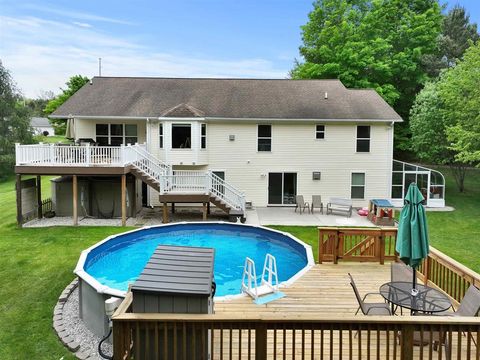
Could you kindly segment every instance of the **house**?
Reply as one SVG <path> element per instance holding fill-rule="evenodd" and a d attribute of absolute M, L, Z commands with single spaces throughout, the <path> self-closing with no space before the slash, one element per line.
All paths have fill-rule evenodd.
<path fill-rule="evenodd" d="M 54 129 L 47 118 L 41 117 L 33 117 L 31 118 L 30 119 L 30 125 L 32 128 L 35 135 L 42 135 L 46 134 L 46 136 L 50 136 L 54 135 Z"/>
<path fill-rule="evenodd" d="M 430 169 L 418 168 L 393 160 L 393 137 L 395 124 L 403 120 L 373 89 L 348 89 L 338 80 L 286 80 L 95 77 L 52 114 L 52 118 L 68 119 L 70 128 L 79 146 L 44 151 L 49 156 L 38 158 L 24 144 L 17 147 L 17 174 L 35 174 L 42 173 L 76 176 L 123 176 L 136 179 L 135 205 L 163 206 L 166 213 L 168 203 L 197 202 L 205 204 L 212 203 L 234 216 L 244 216 L 245 204 L 256 206 L 291 206 L 295 201 L 295 194 L 302 194 L 308 202 L 312 195 L 321 195 L 325 200 L 334 196 L 352 199 L 355 207 L 366 206 L 369 198 L 393 198 L 400 205 L 409 183 L 415 180 L 423 188 L 427 199 L 443 201 L 444 185 Z"/>

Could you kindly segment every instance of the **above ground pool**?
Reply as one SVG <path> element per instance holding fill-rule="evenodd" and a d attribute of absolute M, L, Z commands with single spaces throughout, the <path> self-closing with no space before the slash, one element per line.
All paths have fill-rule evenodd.
<path fill-rule="evenodd" d="M 241 282 L 245 258 L 249 257 L 255 261 L 257 277 L 261 277 L 264 260 L 268 252 L 276 258 L 279 282 L 292 282 L 314 263 L 311 248 L 289 234 L 261 227 L 224 223 L 179 223 L 139 229 L 110 237 L 86 250 L 82 254 L 76 269 L 77 275 L 96 289 L 100 293 L 123 296 L 129 284 L 134 282 L 141 272 L 158 245 L 169 245 L 215 248 L 214 276 L 217 285 L 216 298 L 220 297 L 240 294 Z"/>

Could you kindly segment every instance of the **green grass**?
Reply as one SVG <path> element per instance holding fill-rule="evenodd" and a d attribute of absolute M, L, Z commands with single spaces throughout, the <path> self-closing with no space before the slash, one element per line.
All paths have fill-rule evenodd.
<path fill-rule="evenodd" d="M 1 281 L 0 292 L 0 359 L 48 359 L 73 358 L 57 339 L 52 328 L 52 316 L 53 308 L 59 295 L 64 288 L 74 277 L 72 272 L 82 250 L 111 234 L 128 230 L 120 227 L 61 227 L 37 229 L 17 229 L 15 223 L 15 195 L 13 178 L 6 182 L 0 183 L 0 277 Z M 451 177 L 447 175 L 447 204 L 456 207 L 456 212 L 428 212 L 431 244 L 455 259 L 480 273 L 480 231 L 479 227 L 480 211 L 480 170 L 471 170 L 467 177 L 465 194 L 458 193 Z M 315 227 L 284 226 L 271 226 L 274 228 L 289 232 L 313 246 L 315 255 L 317 252 L 317 231 Z M 44 198 L 48 197 L 49 179 L 45 176 L 43 183 Z"/>
<path fill-rule="evenodd" d="M 35 136 L 35 138 L 38 142 L 47 143 L 69 143 L 72 142 L 64 137 L 66 136 L 57 135 L 49 136 L 37 135 L 39 136 Z"/>

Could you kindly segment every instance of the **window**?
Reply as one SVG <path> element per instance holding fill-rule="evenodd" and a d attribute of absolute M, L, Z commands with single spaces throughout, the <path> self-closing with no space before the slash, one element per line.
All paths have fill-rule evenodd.
<path fill-rule="evenodd" d="M 112 145 L 113 146 L 119 146 L 123 144 L 134 144 L 138 142 L 137 125 L 133 124 L 96 124 L 96 141 L 99 145 L 104 146 Z"/>
<path fill-rule="evenodd" d="M 351 176 L 351 199 L 364 199 L 365 193 L 365 173 L 352 173 Z"/>
<path fill-rule="evenodd" d="M 190 149 L 191 147 L 191 124 L 172 124 L 172 148 L 177 149 L 183 149 L 181 148 Z"/>
<path fill-rule="evenodd" d="M 162 148 L 164 147 L 163 140 L 164 140 L 163 133 L 163 125 L 161 122 L 159 125 L 159 148 L 163 149 Z"/>
<path fill-rule="evenodd" d="M 324 139 L 325 137 L 325 125 L 321 125 L 317 124 L 316 127 L 315 138 L 318 139 Z"/>
<path fill-rule="evenodd" d="M 201 147 L 202 149 L 206 149 L 206 124 L 201 124 Z"/>
<path fill-rule="evenodd" d="M 356 148 L 356 152 L 370 152 L 370 126 L 357 126 L 357 133 Z"/>
<path fill-rule="evenodd" d="M 258 141 L 257 150 L 259 151 L 263 151 L 270 152 L 271 150 L 271 125 L 258 125 Z"/>

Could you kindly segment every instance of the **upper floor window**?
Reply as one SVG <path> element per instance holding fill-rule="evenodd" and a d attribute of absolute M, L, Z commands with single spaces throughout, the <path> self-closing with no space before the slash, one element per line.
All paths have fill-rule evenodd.
<path fill-rule="evenodd" d="M 184 148 L 191 149 L 191 124 L 172 124 L 172 148 L 176 149 L 180 148 Z"/>
<path fill-rule="evenodd" d="M 370 152 L 370 126 L 357 126 L 356 147 L 356 152 Z"/>
<path fill-rule="evenodd" d="M 137 125 L 133 124 L 96 124 L 96 141 L 99 145 L 104 146 L 118 146 L 122 144 L 134 144 L 138 142 Z"/>
<path fill-rule="evenodd" d="M 351 199 L 364 199 L 365 193 L 365 173 L 352 173 L 351 176 Z"/>
<path fill-rule="evenodd" d="M 159 125 L 159 148 L 161 148 L 161 150 L 164 146 L 164 138 L 163 129 L 163 125 L 161 122 Z"/>
<path fill-rule="evenodd" d="M 206 137 L 207 125 L 205 124 L 201 124 L 201 147 L 202 149 L 206 149 Z"/>
<path fill-rule="evenodd" d="M 325 125 L 318 124 L 316 125 L 315 138 L 318 139 L 324 139 L 325 137 Z"/>
<path fill-rule="evenodd" d="M 258 137 L 257 150 L 260 151 L 265 151 L 270 152 L 271 150 L 271 143 L 272 139 L 271 134 L 271 125 L 258 125 Z"/>

